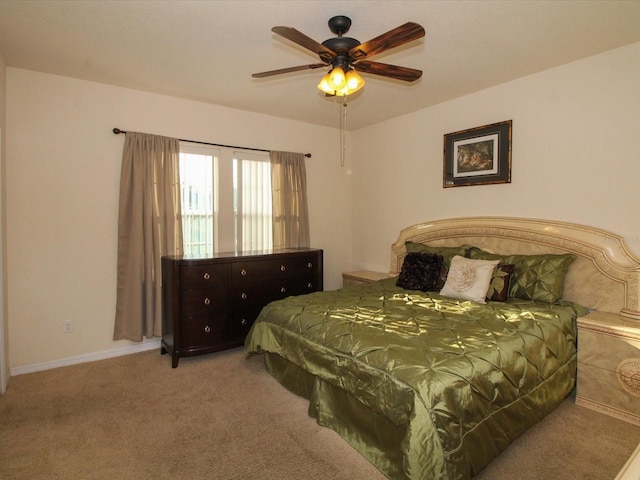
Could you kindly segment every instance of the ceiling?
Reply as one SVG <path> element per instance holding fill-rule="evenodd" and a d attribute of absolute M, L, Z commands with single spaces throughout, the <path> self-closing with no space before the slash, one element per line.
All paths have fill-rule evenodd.
<path fill-rule="evenodd" d="M 270 31 L 273 26 L 291 26 L 320 43 L 333 35 L 326 24 L 331 16 L 346 15 L 353 20 L 348 35 L 364 42 L 411 20 L 426 29 L 426 37 L 376 56 L 372 60 L 424 70 L 422 78 L 413 84 L 362 73 L 367 85 L 349 99 L 348 129 L 356 129 L 598 53 L 640 41 L 640 1 L 590 0 L 451 1 L 421 0 L 402 1 L 222 0 L 203 1 L 99 0 L 0 0 L 0 53 L 8 66 L 56 74 L 174 96 L 338 128 L 339 112 L 335 98 L 325 97 L 316 87 L 325 69 L 309 70 L 261 79 L 251 78 L 252 73 L 319 62 L 317 56 Z"/>

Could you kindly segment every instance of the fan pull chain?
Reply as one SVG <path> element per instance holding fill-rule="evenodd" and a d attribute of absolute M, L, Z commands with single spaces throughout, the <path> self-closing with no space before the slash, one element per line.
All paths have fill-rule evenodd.
<path fill-rule="evenodd" d="M 344 96 L 341 110 L 340 115 L 340 154 L 341 166 L 344 167 L 345 158 L 346 152 L 346 140 L 347 118 L 347 103 L 346 96 Z"/>

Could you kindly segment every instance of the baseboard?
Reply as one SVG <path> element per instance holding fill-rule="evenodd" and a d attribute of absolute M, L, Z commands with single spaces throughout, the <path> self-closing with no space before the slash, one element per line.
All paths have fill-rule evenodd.
<path fill-rule="evenodd" d="M 576 404 L 611 416 L 630 423 L 640 426 L 640 417 L 634 414 L 609 405 L 606 405 L 596 401 L 577 395 L 575 399 Z"/>
<path fill-rule="evenodd" d="M 615 478 L 615 480 L 637 480 L 640 476 L 640 445 L 639 445 Z"/>
<path fill-rule="evenodd" d="M 121 356 L 132 354 L 155 349 L 160 349 L 160 339 L 156 339 L 142 343 L 123 347 L 97 352 L 75 356 L 57 360 L 10 368 L 10 376 L 14 376 L 46 370 L 66 366 L 95 361 Z"/>

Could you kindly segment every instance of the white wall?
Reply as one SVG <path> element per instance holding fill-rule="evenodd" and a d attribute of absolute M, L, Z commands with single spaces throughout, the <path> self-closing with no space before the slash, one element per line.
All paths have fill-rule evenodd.
<path fill-rule="evenodd" d="M 354 132 L 353 199 L 353 267 L 389 271 L 389 248 L 402 228 L 426 221 L 449 217 L 498 215 L 554 219 L 599 227 L 625 236 L 632 250 L 640 255 L 640 221 L 638 188 L 640 179 L 640 42 L 632 45 L 527 77 Z M 512 183 L 508 184 L 442 188 L 443 134 L 510 119 L 513 120 Z"/>
<path fill-rule="evenodd" d="M 344 168 L 339 167 L 339 131 L 185 100 L 12 68 L 7 68 L 6 191 L 7 220 L 5 238 L 10 367 L 14 368 L 100 352 L 128 344 L 111 341 L 114 309 L 118 186 L 123 137 L 111 134 L 112 127 L 228 144 L 311 152 L 314 157 L 307 161 L 312 245 L 325 249 L 325 290 L 341 286 L 340 272 L 354 268 L 389 269 L 389 247 L 403 227 L 432 219 L 473 215 L 504 215 L 555 219 L 597 226 L 626 236 L 632 249 L 640 255 L 640 219 L 636 186 L 640 177 L 640 160 L 635 140 L 640 138 L 640 43 L 520 79 L 351 133 L 348 143 L 353 149 Z M 513 179 L 511 184 L 442 189 L 442 148 L 443 134 L 509 119 L 513 120 Z M 73 319 L 75 332 L 62 334 L 63 320 Z"/>
<path fill-rule="evenodd" d="M 351 243 L 351 198 L 349 169 L 339 167 L 339 130 L 195 102 L 79 80 L 12 68 L 7 68 L 6 208 L 7 288 L 10 355 L 9 360 L 12 369 L 126 347 L 132 342 L 112 342 L 115 303 L 118 193 L 121 159 L 124 136 L 111 133 L 114 128 L 234 145 L 313 153 L 306 163 L 309 196 L 311 245 L 325 250 L 325 290 L 341 287 L 341 273 L 349 261 L 349 249 L 343 246 Z M 73 320 L 74 333 L 63 335 L 63 321 Z"/>
<path fill-rule="evenodd" d="M 9 378 L 8 345 L 8 323 L 6 320 L 5 284 L 6 284 L 4 276 L 5 270 L 4 266 L 5 262 L 4 238 L 5 226 L 4 191 L 5 191 L 3 179 L 5 178 L 4 165 L 5 152 L 6 112 L 6 66 L 0 54 L 0 393 L 5 393 Z"/>

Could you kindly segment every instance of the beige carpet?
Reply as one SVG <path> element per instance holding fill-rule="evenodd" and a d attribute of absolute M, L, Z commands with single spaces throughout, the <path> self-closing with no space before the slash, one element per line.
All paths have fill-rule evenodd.
<path fill-rule="evenodd" d="M 13 377 L 6 394 L 0 398 L 0 480 L 73 479 L 291 479 L 374 480 L 383 478 L 381 474 L 332 431 L 319 426 L 307 414 L 307 402 L 285 390 L 265 372 L 261 356 L 246 360 L 241 348 L 207 356 L 181 359 L 178 369 L 170 368 L 170 358 L 155 351 Z M 520 438 L 476 478 L 484 480 L 522 479 L 611 480 L 640 441 L 640 428 L 575 405 L 569 398 L 550 416 Z"/>

